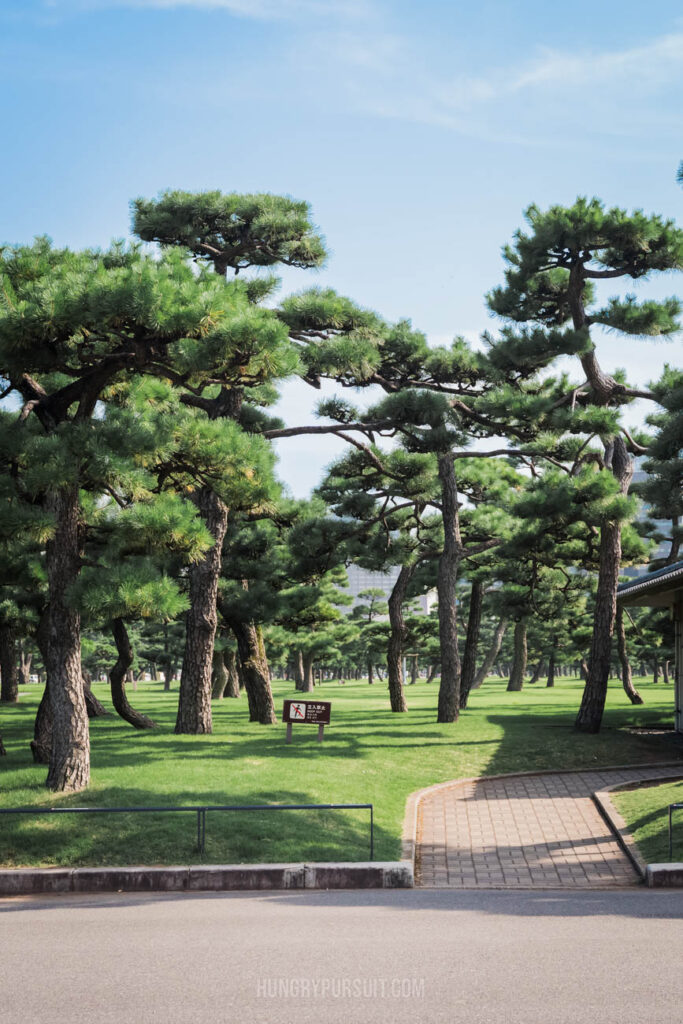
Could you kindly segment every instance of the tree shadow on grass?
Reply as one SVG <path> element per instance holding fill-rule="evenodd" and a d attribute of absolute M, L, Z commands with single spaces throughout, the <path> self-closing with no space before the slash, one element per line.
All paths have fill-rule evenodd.
<path fill-rule="evenodd" d="M 501 728 L 501 738 L 494 756 L 487 766 L 486 775 L 543 770 L 588 770 L 617 766 L 680 762 L 683 767 L 683 738 L 675 734 L 634 734 L 623 727 L 631 724 L 632 717 L 625 708 L 623 713 L 609 714 L 600 733 L 592 735 L 574 731 L 573 716 L 558 721 L 558 715 L 532 716 L 523 714 L 487 715 L 488 722 Z"/>
<path fill-rule="evenodd" d="M 169 728 L 160 727 L 153 732 L 136 732 L 124 725 L 97 721 L 92 730 L 92 765 L 98 769 L 122 767 L 134 761 L 142 765 L 165 759 L 181 759 L 187 762 L 213 760 L 221 763 L 239 759 L 281 759 L 285 764 L 303 757 L 311 760 L 311 767 L 320 760 L 368 758 L 375 749 L 419 749 L 436 745 L 462 748 L 495 745 L 496 739 L 474 739 L 431 721 L 405 720 L 405 727 L 397 728 L 396 716 L 376 714 L 365 724 L 352 723 L 352 728 L 345 732 L 345 722 L 339 720 L 327 729 L 322 743 L 317 743 L 317 729 L 304 725 L 293 731 L 293 743 L 285 744 L 285 723 L 267 726 L 244 722 L 242 731 L 226 731 L 223 726 L 207 736 L 178 736 Z"/>
<path fill-rule="evenodd" d="M 33 816 L 5 816 L 0 843 L 0 862 L 7 866 L 34 864 L 57 866 L 163 864 L 169 865 L 320 861 L 331 860 L 366 861 L 370 854 L 370 817 L 368 809 L 211 811 L 206 814 L 206 850 L 200 854 L 197 844 L 197 814 L 190 809 L 182 811 L 125 812 L 106 814 L 65 813 Z M 235 804 L 320 804 L 320 800 L 304 791 L 287 789 L 253 790 L 232 801 L 224 790 L 203 791 L 199 800 L 196 791 L 183 791 L 161 795 L 146 789 L 108 787 L 62 800 L 60 806 L 164 807 Z M 377 860 L 381 851 L 392 846 L 395 838 L 375 823 L 374 837 Z"/>

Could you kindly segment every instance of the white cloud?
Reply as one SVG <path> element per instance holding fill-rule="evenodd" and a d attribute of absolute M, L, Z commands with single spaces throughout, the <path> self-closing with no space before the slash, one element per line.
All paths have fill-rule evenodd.
<path fill-rule="evenodd" d="M 637 158 L 644 159 L 652 150 L 652 143 L 677 138 L 683 128 L 683 109 L 678 101 L 683 83 L 683 28 L 678 24 L 671 32 L 630 48 L 571 51 L 530 48 L 528 56 L 504 67 L 491 61 L 472 74 L 461 56 L 460 70 L 454 74 L 452 61 L 434 55 L 438 23 L 426 23 L 420 34 L 403 33 L 386 0 L 43 0 L 43 9 L 49 8 L 54 14 L 77 10 L 177 11 L 222 12 L 235 18 L 292 23 L 294 31 L 286 33 L 286 51 L 281 54 L 284 87 L 294 94 L 293 102 L 312 103 L 329 112 L 358 112 L 378 118 L 431 125 L 487 142 L 566 150 L 589 146 L 594 153 L 623 143 L 633 158 L 632 141 L 638 140 Z M 258 60 L 251 64 L 256 87 L 241 78 L 238 87 L 229 72 L 224 73 L 225 91 L 258 89 L 263 76 Z M 212 70 L 212 93 L 222 105 L 225 97 Z M 316 88 L 311 90 L 311 66 L 315 64 Z"/>
<path fill-rule="evenodd" d="M 357 106 L 377 116 L 438 125 L 485 138 L 543 144 L 557 127 L 574 122 L 581 124 L 584 134 L 595 126 L 603 134 L 631 136 L 640 132 L 671 129 L 681 125 L 683 118 L 675 100 L 683 83 L 683 30 L 653 39 L 641 46 L 620 51 L 587 51 L 577 54 L 545 49 L 532 59 L 507 67 L 493 67 L 478 75 L 454 74 L 435 65 L 415 40 L 384 32 L 356 34 L 348 30 L 318 37 L 318 44 L 331 56 Z M 653 110 L 652 94 L 659 94 L 671 100 L 659 105 L 664 109 Z"/>
<path fill-rule="evenodd" d="M 434 115 L 443 117 L 469 111 L 493 101 L 499 101 L 523 92 L 547 95 L 551 92 L 572 90 L 577 99 L 595 90 L 594 100 L 600 104 L 606 97 L 613 98 L 616 90 L 625 102 L 648 91 L 662 89 L 683 77 L 683 32 L 677 32 L 654 40 L 646 45 L 619 52 L 571 54 L 548 50 L 524 66 L 497 70 L 480 77 L 461 76 L 447 81 L 422 79 L 427 93 L 421 100 L 431 99 Z"/>
<path fill-rule="evenodd" d="M 610 85 L 635 83 L 639 89 L 650 86 L 658 87 L 681 75 L 681 63 L 683 59 L 683 32 L 677 32 L 654 40 L 646 45 L 620 52 L 590 53 L 575 56 L 549 51 L 523 71 L 511 83 L 511 88 L 515 91 L 530 87 L 562 86 L 573 85 L 585 88 L 605 84 Z"/>

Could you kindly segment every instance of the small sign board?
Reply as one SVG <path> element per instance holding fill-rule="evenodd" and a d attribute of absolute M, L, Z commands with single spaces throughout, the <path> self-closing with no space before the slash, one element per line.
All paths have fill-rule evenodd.
<path fill-rule="evenodd" d="M 318 741 L 322 742 L 324 730 L 324 726 L 330 724 L 331 703 L 322 701 L 292 700 L 285 700 L 283 704 L 282 721 L 287 724 L 287 732 L 286 743 L 292 743 L 292 727 L 294 723 L 311 724 L 318 725 Z"/>
<path fill-rule="evenodd" d="M 282 722 L 296 722 L 310 724 L 325 725 L 330 723 L 331 702 L 299 700 L 284 700 Z"/>

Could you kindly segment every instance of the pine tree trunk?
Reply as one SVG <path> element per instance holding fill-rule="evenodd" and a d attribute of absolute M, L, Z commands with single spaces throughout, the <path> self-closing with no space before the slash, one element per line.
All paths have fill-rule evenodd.
<path fill-rule="evenodd" d="M 448 723 L 457 721 L 460 708 L 460 675 L 461 669 L 458 645 L 456 587 L 458 571 L 463 549 L 460 535 L 457 486 L 452 454 L 439 455 L 438 464 L 438 473 L 441 486 L 441 499 L 444 536 L 444 546 L 438 562 L 437 583 L 441 676 L 438 700 L 437 723 Z"/>
<path fill-rule="evenodd" d="M 306 653 L 303 657 L 303 679 L 302 692 L 306 692 L 309 693 L 314 691 L 314 675 L 313 671 L 314 657 L 313 653 Z"/>
<path fill-rule="evenodd" d="M 222 652 L 214 649 L 212 673 L 212 699 L 223 699 L 228 682 L 228 673 Z"/>
<path fill-rule="evenodd" d="M 653 684 L 659 684 L 660 668 L 659 660 L 655 659 L 653 667 Z"/>
<path fill-rule="evenodd" d="M 514 656 L 511 668 L 509 682 L 507 688 L 507 692 L 517 692 L 522 690 L 526 671 L 527 661 L 527 627 L 526 622 L 522 620 L 515 623 L 514 638 Z"/>
<path fill-rule="evenodd" d="M 19 670 L 20 686 L 23 688 L 30 686 L 30 674 L 33 654 L 25 650 L 23 642 L 21 643 L 19 653 L 20 657 Z"/>
<path fill-rule="evenodd" d="M 417 655 L 411 655 L 411 672 L 410 685 L 414 685 L 417 681 L 418 675 L 418 659 Z"/>
<path fill-rule="evenodd" d="M 543 668 L 544 663 L 542 657 L 538 662 L 534 669 L 529 681 L 529 685 L 537 683 L 541 675 Z"/>
<path fill-rule="evenodd" d="M 235 652 L 229 650 L 224 652 L 224 662 L 227 672 L 227 684 L 223 695 L 228 698 L 238 698 L 241 696 L 240 691 L 240 686 L 239 675 L 237 667 L 237 656 Z"/>
<path fill-rule="evenodd" d="M 84 695 L 88 717 L 90 719 L 98 717 L 106 717 L 109 713 L 104 706 L 92 692 L 90 675 L 84 670 L 82 674 L 82 678 Z"/>
<path fill-rule="evenodd" d="M 240 691 L 244 690 L 246 693 L 244 674 L 239 653 L 239 647 L 237 651 L 236 664 L 239 682 Z"/>
<path fill-rule="evenodd" d="M 259 642 L 256 626 L 252 623 L 244 623 L 224 616 L 226 623 L 232 630 L 237 642 L 242 676 L 248 700 L 250 720 L 265 724 L 274 724 L 276 720 L 267 664 L 263 662 L 262 646 Z"/>
<path fill-rule="evenodd" d="M 476 659 L 480 630 L 484 592 L 484 584 L 475 580 L 472 584 L 470 595 L 470 603 L 466 638 L 465 649 L 462 661 L 460 696 L 460 709 L 466 708 L 470 692 L 474 683 L 476 668 Z"/>
<path fill-rule="evenodd" d="M 79 576 L 81 555 L 79 535 L 79 498 L 77 485 L 73 484 L 49 492 L 45 505 L 54 518 L 56 532 L 46 546 L 46 562 L 49 598 L 46 672 L 49 680 L 48 691 L 52 716 L 52 738 L 47 785 L 54 792 L 76 792 L 88 786 L 90 775 L 89 725 L 82 684 L 80 649 L 80 615 L 69 603 L 69 595 Z"/>
<path fill-rule="evenodd" d="M 671 517 L 671 537 L 670 548 L 666 560 L 666 565 L 673 565 L 679 560 L 681 547 L 683 539 L 679 531 L 680 525 L 680 518 L 677 514 Z"/>
<path fill-rule="evenodd" d="M 548 687 L 554 687 L 555 683 L 555 664 L 556 656 L 557 638 L 553 636 L 548 662 L 548 669 L 546 685 Z"/>
<path fill-rule="evenodd" d="M 582 732 L 597 733 L 600 728 L 606 699 L 613 633 L 616 614 L 616 601 L 621 555 L 621 523 L 617 521 L 604 521 L 601 528 L 598 581 L 588 675 L 575 727 Z M 619 484 L 621 493 L 626 495 L 633 475 L 633 461 L 622 438 L 617 436 L 613 441 L 606 445 L 605 460 Z"/>
<path fill-rule="evenodd" d="M 305 689 L 304 678 L 304 667 L 303 654 L 301 649 L 297 649 L 294 667 L 295 690 L 302 691 Z"/>
<path fill-rule="evenodd" d="M 390 625 L 390 633 L 387 652 L 388 687 L 389 691 L 391 711 L 398 713 L 406 712 L 408 708 L 404 697 L 402 657 L 406 630 L 403 614 L 403 607 L 408 586 L 415 572 L 415 565 L 403 565 L 401 569 L 388 600 L 388 606 Z"/>
<path fill-rule="evenodd" d="M 665 660 L 663 663 L 663 679 L 665 686 L 670 684 L 669 660 Z"/>
<path fill-rule="evenodd" d="M 272 675 L 267 656 L 263 634 L 263 629 L 261 625 L 255 626 L 259 650 L 259 654 L 262 664 L 265 668 L 265 673 L 269 683 L 269 685 L 272 684 Z"/>
<path fill-rule="evenodd" d="M 374 682 L 373 672 L 374 668 L 373 663 L 370 659 L 367 663 L 368 684 L 373 686 Z"/>
<path fill-rule="evenodd" d="M 155 727 L 156 723 L 146 716 L 136 711 L 128 702 L 125 687 L 125 678 L 134 657 L 125 625 L 121 618 L 115 618 L 112 623 L 112 632 L 118 655 L 117 661 L 110 672 L 110 682 L 112 701 L 116 712 L 127 722 L 138 729 L 150 729 Z"/>
<path fill-rule="evenodd" d="M 613 636 L 616 613 L 616 594 L 615 583 L 618 579 L 621 548 L 621 527 L 619 523 L 604 523 L 601 530 L 600 561 L 591 650 L 587 664 L 581 668 L 586 681 L 579 712 L 575 723 L 577 730 L 589 733 L 599 733 L 606 699 Z"/>
<path fill-rule="evenodd" d="M 168 624 L 164 623 L 164 644 L 162 668 L 164 679 L 164 692 L 170 691 L 173 671 L 173 660 L 171 656 L 169 640 Z"/>
<path fill-rule="evenodd" d="M 185 648 L 181 673 L 179 703 L 175 730 L 175 734 L 204 734 L 212 732 L 211 698 L 211 683 L 214 643 L 217 621 L 216 603 L 221 565 L 222 547 L 227 527 L 228 509 L 210 488 L 203 488 L 198 499 L 198 508 L 215 543 L 201 561 L 190 568 L 189 607 L 187 615 Z"/>
<path fill-rule="evenodd" d="M 491 645 L 488 650 L 480 667 L 475 676 L 471 689 L 478 689 L 482 684 L 491 671 L 497 659 L 507 627 L 508 623 L 506 618 L 501 617 L 496 627 Z"/>
<path fill-rule="evenodd" d="M 34 723 L 34 737 L 30 744 L 32 754 L 34 762 L 40 764 L 49 764 L 52 739 L 52 714 L 48 690 L 49 678 L 46 673 L 45 685 Z M 36 642 L 44 664 L 47 665 L 47 646 L 49 630 L 49 605 L 42 614 L 36 633 Z"/>
<path fill-rule="evenodd" d="M 2 735 L 0 733 L 0 756 L 6 756 L 6 750 L 2 739 Z"/>
<path fill-rule="evenodd" d="M 427 683 L 431 683 L 439 672 L 440 668 L 440 664 L 437 662 L 430 667 L 426 681 Z"/>
<path fill-rule="evenodd" d="M 34 737 L 30 744 L 32 754 L 34 762 L 38 764 L 49 764 L 52 741 L 52 714 L 48 689 L 50 682 L 46 682 L 45 687 L 36 715 L 34 726 Z"/>
<path fill-rule="evenodd" d="M 623 688 L 631 703 L 637 705 L 645 703 L 642 698 L 634 687 L 632 681 L 632 673 L 627 651 L 625 630 L 623 612 L 622 608 L 618 606 L 616 614 L 616 631 L 618 652 L 621 668 Z"/>
<path fill-rule="evenodd" d="M 15 628 L 10 625 L 1 625 L 0 630 L 0 703 L 17 703 L 19 690 L 17 665 L 18 661 Z"/>
<path fill-rule="evenodd" d="M 172 661 L 166 661 L 163 668 L 164 678 L 164 692 L 167 692 L 171 690 L 171 685 L 173 670 L 173 665 Z"/>

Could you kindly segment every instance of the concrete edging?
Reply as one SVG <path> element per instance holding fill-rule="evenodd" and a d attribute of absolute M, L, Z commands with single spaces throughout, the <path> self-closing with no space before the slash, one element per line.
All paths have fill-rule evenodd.
<path fill-rule="evenodd" d="M 304 864 L 224 865 L 202 865 L 159 867 L 141 866 L 23 869 L 0 869 L 0 896 L 58 893 L 156 891 L 160 892 L 231 891 L 397 888 L 412 888 L 414 884 L 412 866 L 402 862 L 329 862 Z"/>
<path fill-rule="evenodd" d="M 647 865 L 646 880 L 647 887 L 657 888 L 662 887 L 674 887 L 678 888 L 683 887 L 683 863 L 653 863 Z"/>

